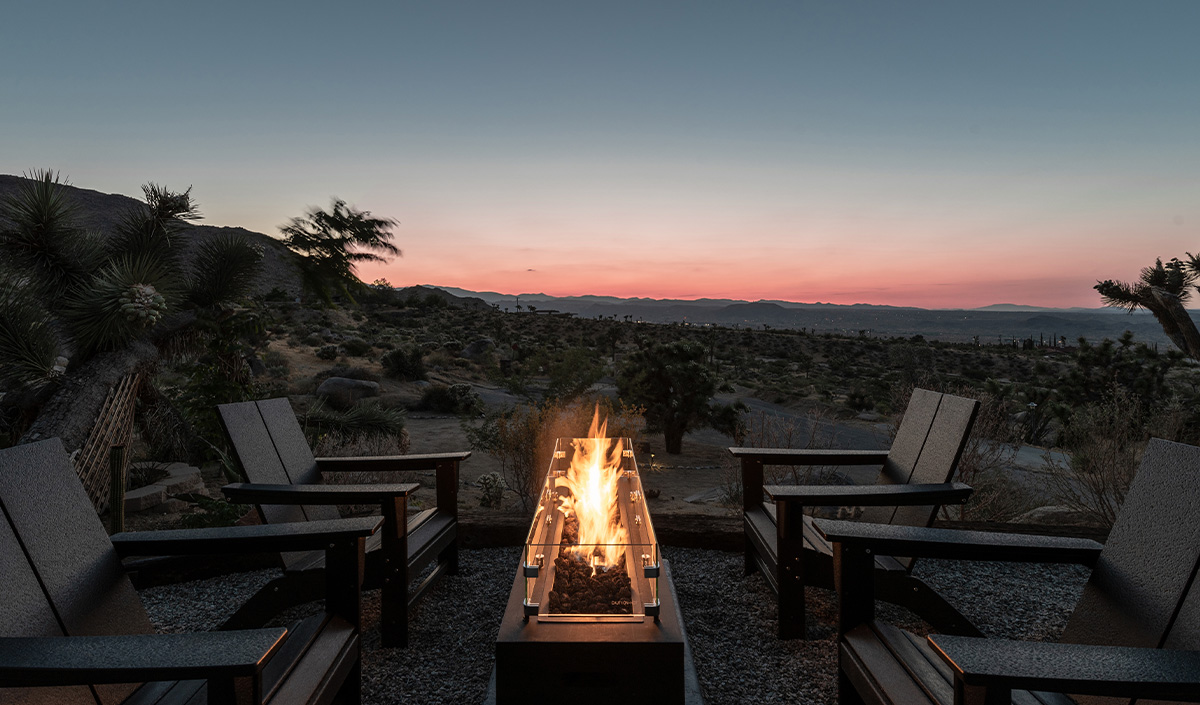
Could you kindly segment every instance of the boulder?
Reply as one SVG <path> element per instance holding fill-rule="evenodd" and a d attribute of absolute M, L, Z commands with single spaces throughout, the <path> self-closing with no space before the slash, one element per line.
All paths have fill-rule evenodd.
<path fill-rule="evenodd" d="M 459 355 L 469 359 L 475 359 L 484 356 L 496 347 L 494 342 L 488 338 L 482 338 L 474 341 L 464 347 Z"/>
<path fill-rule="evenodd" d="M 315 393 L 319 397 L 328 398 L 332 397 L 348 399 L 352 401 L 356 401 L 362 398 L 380 396 L 380 384 L 374 381 L 353 379 L 341 377 L 329 377 L 320 384 Z"/>
<path fill-rule="evenodd" d="M 203 492 L 205 488 L 199 471 L 197 469 L 194 473 L 188 474 L 170 475 L 157 481 L 155 484 L 163 487 L 169 496 L 192 493 Z"/>
<path fill-rule="evenodd" d="M 166 490 L 160 485 L 152 484 L 126 492 L 124 504 L 126 513 L 138 512 L 145 510 L 163 503 L 167 499 Z"/>

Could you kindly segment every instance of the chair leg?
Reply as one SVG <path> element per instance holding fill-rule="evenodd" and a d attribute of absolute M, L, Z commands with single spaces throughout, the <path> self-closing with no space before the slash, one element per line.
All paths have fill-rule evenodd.
<path fill-rule="evenodd" d="M 446 564 L 446 572 L 451 575 L 457 575 L 459 568 L 459 551 L 457 539 L 439 555 L 438 562 Z"/>
<path fill-rule="evenodd" d="M 409 576 L 406 561 L 398 561 L 401 566 L 388 566 L 381 591 L 380 624 L 382 645 L 389 648 L 395 647 L 403 648 L 408 646 L 408 590 Z"/>
<path fill-rule="evenodd" d="M 802 547 L 790 542 L 781 541 L 777 569 L 777 578 L 779 590 L 778 601 L 778 638 L 783 639 L 806 638 L 806 615 Z"/>
<path fill-rule="evenodd" d="M 744 537 L 744 575 L 750 575 L 758 570 L 758 566 L 755 554 L 754 546 L 749 537 Z"/>
<path fill-rule="evenodd" d="M 351 669 L 347 674 L 345 679 L 335 698 L 336 705 L 361 705 L 362 700 L 361 689 L 361 652 Z"/>
<path fill-rule="evenodd" d="M 843 670 L 839 667 L 838 674 L 838 705 L 865 705 L 865 702 Z"/>

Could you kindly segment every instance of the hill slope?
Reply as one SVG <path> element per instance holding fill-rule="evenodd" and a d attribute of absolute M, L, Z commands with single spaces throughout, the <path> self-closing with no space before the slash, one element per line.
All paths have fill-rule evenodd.
<path fill-rule="evenodd" d="M 199 244 L 220 234 L 238 234 L 263 247 L 263 270 L 256 293 L 265 294 L 276 287 L 293 297 L 300 293 L 300 281 L 291 262 L 296 257 L 281 242 L 267 235 L 235 227 L 222 227 L 199 224 L 188 224 L 180 233 L 183 243 L 183 261 L 189 261 Z M 67 186 L 72 202 L 77 206 L 79 222 L 82 227 L 104 235 L 112 232 L 125 213 L 141 204 L 137 199 L 117 194 L 106 194 L 90 189 Z M 18 176 L 0 175 L 0 201 L 15 193 L 24 179 Z"/>

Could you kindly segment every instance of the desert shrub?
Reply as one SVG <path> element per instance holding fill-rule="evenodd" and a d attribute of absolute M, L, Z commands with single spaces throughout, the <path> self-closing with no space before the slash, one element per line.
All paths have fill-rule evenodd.
<path fill-rule="evenodd" d="M 502 474 L 494 471 L 480 476 L 477 481 L 481 491 L 480 506 L 490 508 L 498 508 L 502 505 L 503 499 L 503 493 L 507 489 L 507 485 Z"/>
<path fill-rule="evenodd" d="M 436 369 L 442 369 L 450 367 L 454 365 L 457 358 L 453 354 L 446 350 L 439 348 L 427 354 L 426 365 L 431 368 Z"/>
<path fill-rule="evenodd" d="M 404 381 L 412 381 L 423 380 L 427 378 L 427 374 L 420 350 L 416 348 L 398 348 L 382 355 L 381 362 L 387 376 Z"/>
<path fill-rule="evenodd" d="M 1003 400 L 985 392 L 965 387 L 947 390 L 952 394 L 980 400 L 980 408 L 959 462 L 953 479 L 970 485 L 975 490 L 965 505 L 942 505 L 942 517 L 962 520 L 981 521 L 1008 521 L 1033 508 L 1035 501 L 1031 491 L 1012 478 L 1007 471 L 1020 447 L 1020 431 L 1010 424 L 1008 409 Z"/>
<path fill-rule="evenodd" d="M 1103 400 L 1078 407 L 1062 433 L 1062 446 L 1070 453 L 1069 462 L 1064 465 L 1047 455 L 1044 465 L 1051 495 L 1057 502 L 1085 515 L 1101 525 L 1112 527 L 1147 441 L 1142 425 L 1132 422 L 1146 411 L 1140 401 L 1123 387 L 1113 384 Z"/>
<path fill-rule="evenodd" d="M 263 356 L 262 360 L 267 370 L 268 375 L 275 378 L 286 378 L 291 370 L 286 356 L 282 353 L 274 350 L 268 350 Z"/>
<path fill-rule="evenodd" d="M 338 355 L 338 345 L 324 345 L 317 350 L 315 354 L 319 359 L 328 360 L 336 359 Z"/>
<path fill-rule="evenodd" d="M 488 414 L 479 426 L 463 425 L 472 449 L 484 452 L 500 462 L 502 475 L 506 484 L 517 496 L 526 512 L 534 507 L 557 437 L 587 437 L 595 412 L 607 420 L 606 436 L 638 438 L 645 425 L 640 408 L 615 403 L 606 397 L 564 403 L 550 400 L 520 404 Z"/>
<path fill-rule="evenodd" d="M 248 367 L 242 359 L 234 360 L 214 358 L 201 360 L 184 367 L 183 371 L 188 375 L 186 380 L 179 388 L 172 390 L 175 394 L 173 402 L 183 418 L 199 437 L 207 441 L 210 447 L 225 445 L 225 436 L 216 411 L 217 405 L 251 400 L 260 397 L 258 387 L 250 377 Z"/>
<path fill-rule="evenodd" d="M 313 379 L 319 383 L 331 377 L 340 377 L 342 378 L 378 382 L 380 381 L 380 376 L 370 369 L 358 366 L 351 366 L 343 364 L 338 364 L 324 370 L 320 371 L 313 375 Z"/>
<path fill-rule="evenodd" d="M 822 407 L 815 407 L 806 411 L 803 416 L 784 416 L 759 412 L 745 417 L 743 436 L 739 444 L 744 447 L 761 448 L 789 448 L 800 449 L 831 448 L 835 440 L 835 429 L 828 411 Z M 766 484 L 809 484 L 820 481 L 830 474 L 830 468 L 815 466 L 769 466 L 764 469 Z M 723 473 L 723 482 L 720 489 L 721 501 L 731 505 L 740 505 L 743 497 L 740 463 L 732 458 L 728 458 Z"/>
<path fill-rule="evenodd" d="M 304 345 L 315 347 L 321 346 L 324 342 L 324 340 L 318 332 L 311 332 L 302 338 L 301 341 Z"/>
<path fill-rule="evenodd" d="M 573 347 L 562 351 L 552 360 L 548 360 L 544 364 L 549 380 L 546 392 L 547 397 L 569 401 L 582 395 L 604 375 L 604 366 L 597 352 L 583 347 Z"/>
<path fill-rule="evenodd" d="M 355 357 L 361 357 L 371 352 L 372 348 L 371 344 L 360 338 L 350 338 L 342 343 L 341 348 L 346 354 Z"/>
<path fill-rule="evenodd" d="M 128 468 L 128 475 L 126 483 L 128 491 L 150 485 L 167 476 L 167 462 L 141 462 L 139 463 L 131 463 Z"/>
<path fill-rule="evenodd" d="M 322 404 L 318 404 L 308 410 L 301 420 L 310 445 L 315 448 L 319 446 L 324 436 L 335 433 L 345 439 L 352 439 L 360 437 L 400 437 L 404 434 L 405 416 L 403 409 L 389 408 L 376 403 L 363 403 L 345 411 L 331 409 Z"/>
<path fill-rule="evenodd" d="M 338 432 L 329 432 L 321 435 L 313 449 L 314 455 L 318 457 L 362 457 L 400 455 L 407 452 L 410 444 L 410 438 L 406 428 L 396 433 Z"/>
<path fill-rule="evenodd" d="M 475 415 L 481 412 L 484 408 L 482 400 L 478 394 L 474 392 L 469 384 L 462 383 L 448 386 L 437 384 L 431 385 L 425 389 L 419 402 L 417 408 L 422 410 L 463 415 Z"/>

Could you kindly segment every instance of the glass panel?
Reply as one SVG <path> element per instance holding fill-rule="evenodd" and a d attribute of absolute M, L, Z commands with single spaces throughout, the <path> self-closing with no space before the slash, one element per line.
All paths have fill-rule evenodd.
<path fill-rule="evenodd" d="M 647 615 L 656 615 L 659 604 L 657 590 L 659 553 L 630 439 L 558 439 L 524 550 L 525 602 L 527 615 L 542 621 L 643 621 Z"/>

